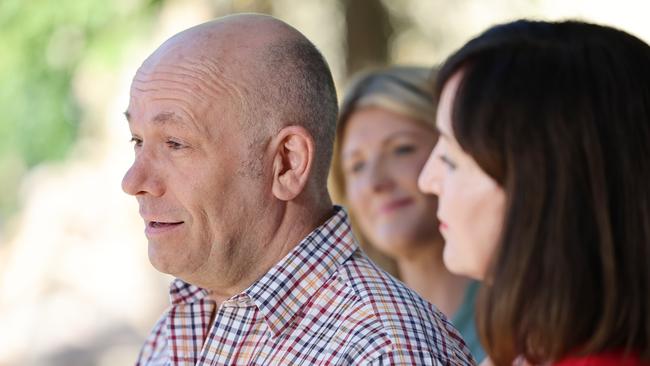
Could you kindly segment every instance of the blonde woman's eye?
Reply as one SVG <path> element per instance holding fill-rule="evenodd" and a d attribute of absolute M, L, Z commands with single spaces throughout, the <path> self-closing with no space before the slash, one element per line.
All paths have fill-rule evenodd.
<path fill-rule="evenodd" d="M 404 155 L 409 154 L 415 151 L 416 149 L 417 148 L 413 145 L 399 145 L 401 146 L 397 146 L 394 150 L 395 154 L 400 155 Z"/>
<path fill-rule="evenodd" d="M 358 161 L 351 165 L 350 170 L 351 172 L 356 173 L 362 171 L 365 166 L 365 162 L 361 161 Z"/>
<path fill-rule="evenodd" d="M 363 160 L 356 160 L 352 161 L 349 161 L 343 164 L 343 168 L 346 173 L 352 175 L 353 175 L 360 172 L 364 169 L 365 165 L 365 161 Z"/>

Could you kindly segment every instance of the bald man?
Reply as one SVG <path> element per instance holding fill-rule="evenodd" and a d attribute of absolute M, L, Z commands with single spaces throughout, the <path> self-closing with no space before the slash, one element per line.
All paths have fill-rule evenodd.
<path fill-rule="evenodd" d="M 474 363 L 464 343 L 442 315 L 432 306 L 372 264 L 360 250 L 351 232 L 346 211 L 332 204 L 326 186 L 337 113 L 336 95 L 330 72 L 318 50 L 296 30 L 273 17 L 249 14 L 222 18 L 188 29 L 167 40 L 140 66 L 133 80 L 127 115 L 136 157 L 121 183 L 125 192 L 136 197 L 145 226 L 150 261 L 157 270 L 177 277 L 170 286 L 171 306 L 157 323 L 140 354 L 136 365 L 464 365 Z"/>

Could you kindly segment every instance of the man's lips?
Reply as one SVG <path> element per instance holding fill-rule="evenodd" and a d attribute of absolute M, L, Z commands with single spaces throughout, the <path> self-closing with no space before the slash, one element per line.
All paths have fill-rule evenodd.
<path fill-rule="evenodd" d="M 153 235 L 162 234 L 168 232 L 177 228 L 185 223 L 182 221 L 175 222 L 153 221 L 146 221 L 146 225 L 145 232 L 146 235 Z"/>
<path fill-rule="evenodd" d="M 168 226 L 181 224 L 183 223 L 182 221 L 176 222 L 163 222 L 153 221 L 149 221 L 147 224 L 148 226 L 153 227 L 163 227 Z"/>

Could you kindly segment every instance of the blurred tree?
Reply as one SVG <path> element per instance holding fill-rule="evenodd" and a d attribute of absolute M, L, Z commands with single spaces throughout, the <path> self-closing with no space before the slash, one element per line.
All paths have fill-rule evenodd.
<path fill-rule="evenodd" d="M 364 68 L 386 64 L 389 58 L 389 41 L 393 32 L 388 13 L 384 6 L 380 0 L 342 0 L 345 10 L 345 20 L 347 31 L 347 52 L 346 56 L 347 72 L 349 76 Z"/>
<path fill-rule="evenodd" d="M 147 35 L 158 11 L 167 0 L 60 0 L 55 2 L 46 0 L 1 0 L 0 6 L 0 109 L 4 115 L 0 119 L 0 137 L 4 138 L 0 149 L 0 238 L 6 218 L 18 207 L 17 195 L 21 179 L 29 169 L 43 162 L 63 159 L 76 140 L 86 112 L 82 108 L 73 90 L 74 78 L 81 65 L 90 61 L 114 68 L 123 57 L 128 42 Z M 380 0 L 339 0 L 344 10 L 347 30 L 347 74 L 369 66 L 385 64 L 389 57 L 389 41 L 393 32 L 386 9 Z M 245 11 L 272 12 L 272 0 L 231 0 L 211 3 L 222 13 Z"/>
<path fill-rule="evenodd" d="M 271 14 L 273 6 L 272 5 L 273 0 L 212 0 L 210 2 L 215 14 L 228 14 L 240 12 L 253 12 Z"/>
<path fill-rule="evenodd" d="M 81 61 L 92 56 L 106 63 L 115 63 L 121 57 L 124 41 L 133 38 L 134 31 L 142 33 L 163 0 L 117 1 L 91 0 L 1 0 L 0 5 L 0 108 L 3 115 L 0 119 L 0 135 L 3 139 L 0 152 L 0 230 L 6 217 L 17 207 L 16 195 L 21 177 L 30 168 L 41 162 L 60 159 L 64 157 L 76 138 L 83 113 L 72 91 L 73 76 Z"/>

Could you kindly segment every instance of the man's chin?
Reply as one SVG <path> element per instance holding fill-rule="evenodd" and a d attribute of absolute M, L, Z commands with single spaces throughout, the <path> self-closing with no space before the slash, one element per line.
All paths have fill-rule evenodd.
<path fill-rule="evenodd" d="M 150 262 L 152 265 L 158 272 L 176 277 L 178 277 L 177 275 L 177 271 L 173 269 L 170 265 L 162 263 L 159 263 L 155 261 L 150 259 Z"/>
<path fill-rule="evenodd" d="M 149 260 L 152 266 L 158 271 L 162 273 L 177 277 L 182 273 L 182 266 L 179 262 L 180 256 L 178 255 L 167 255 L 159 252 L 152 247 L 152 243 L 150 243 L 148 252 Z"/>

